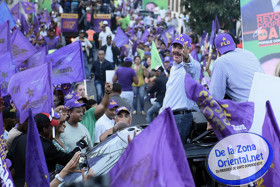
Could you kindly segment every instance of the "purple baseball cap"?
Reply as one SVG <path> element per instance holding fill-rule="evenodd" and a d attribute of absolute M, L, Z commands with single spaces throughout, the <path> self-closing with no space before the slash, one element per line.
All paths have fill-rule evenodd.
<path fill-rule="evenodd" d="M 215 45 L 219 52 L 222 54 L 226 53 L 226 52 L 235 50 L 235 44 L 232 37 L 228 34 L 224 33 L 222 33 L 218 35 L 215 40 Z"/>
<path fill-rule="evenodd" d="M 127 57 L 123 60 L 126 62 L 132 62 L 133 60 L 131 59 L 133 58 Z"/>
<path fill-rule="evenodd" d="M 72 100 L 67 101 L 65 105 L 65 107 L 68 107 L 68 109 L 75 108 L 77 108 L 85 105 L 85 103 L 79 103 L 79 101 L 75 99 L 70 99 Z"/>
<path fill-rule="evenodd" d="M 177 36 L 173 41 L 171 45 L 175 44 L 176 43 L 180 44 L 180 45 L 184 46 L 184 43 L 188 42 L 187 43 L 187 47 L 191 47 L 192 40 L 191 39 L 188 35 L 184 34 L 181 34 Z"/>
<path fill-rule="evenodd" d="M 118 108 L 117 107 L 116 112 L 117 116 L 121 111 L 126 111 L 129 115 L 130 113 L 130 112 L 126 107 L 122 106 Z"/>
<path fill-rule="evenodd" d="M 115 99 L 111 99 L 109 104 L 108 108 L 111 109 L 115 107 L 118 107 L 117 101 Z"/>
<path fill-rule="evenodd" d="M 171 57 L 167 56 L 164 58 L 164 62 L 170 62 L 170 58 Z"/>
<path fill-rule="evenodd" d="M 150 51 L 146 51 L 144 54 L 144 55 L 151 56 L 151 55 Z"/>

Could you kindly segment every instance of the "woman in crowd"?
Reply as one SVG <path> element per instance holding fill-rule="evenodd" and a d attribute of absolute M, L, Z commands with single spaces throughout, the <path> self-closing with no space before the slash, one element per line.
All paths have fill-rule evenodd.
<path fill-rule="evenodd" d="M 145 115 L 144 106 L 144 99 L 145 91 L 144 78 L 146 75 L 146 68 L 142 65 L 140 64 L 141 60 L 140 56 L 135 56 L 134 59 L 134 63 L 133 68 L 137 75 L 138 79 L 138 84 L 133 83 L 132 85 L 133 87 L 134 98 L 133 99 L 133 110 L 134 108 L 133 114 L 136 114 L 137 112 L 137 107 L 138 99 L 139 97 L 140 103 L 140 107 L 142 116 L 143 115 Z"/>

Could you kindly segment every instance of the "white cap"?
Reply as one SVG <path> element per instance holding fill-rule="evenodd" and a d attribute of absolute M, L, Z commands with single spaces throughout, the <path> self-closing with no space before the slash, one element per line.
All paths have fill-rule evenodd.
<path fill-rule="evenodd" d="M 103 21 L 103 25 L 108 25 L 108 23 L 105 19 L 105 21 Z"/>
<path fill-rule="evenodd" d="M 90 7 L 86 7 L 86 11 L 87 11 L 92 9 Z"/>

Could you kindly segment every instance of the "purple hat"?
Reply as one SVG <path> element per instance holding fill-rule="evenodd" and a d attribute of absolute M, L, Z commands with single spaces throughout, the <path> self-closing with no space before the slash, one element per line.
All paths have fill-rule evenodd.
<path fill-rule="evenodd" d="M 145 42 L 147 43 L 144 43 L 144 45 L 150 47 L 150 43 L 149 42 Z"/>
<path fill-rule="evenodd" d="M 117 107 L 116 112 L 117 116 L 121 111 L 126 111 L 129 115 L 130 113 L 130 112 L 126 107 L 122 106 L 118 108 Z"/>
<path fill-rule="evenodd" d="M 180 44 L 180 45 L 184 46 L 184 43 L 188 42 L 187 43 L 187 47 L 191 47 L 191 43 L 192 41 L 190 37 L 188 35 L 184 34 L 181 34 L 177 36 L 173 41 L 171 45 L 175 44 L 176 43 Z"/>
<path fill-rule="evenodd" d="M 226 52 L 235 50 L 235 44 L 232 37 L 228 34 L 224 33 L 222 33 L 218 35 L 215 40 L 215 45 L 218 50 L 221 54 L 224 54 Z"/>
<path fill-rule="evenodd" d="M 109 104 L 108 108 L 111 109 L 115 107 L 118 107 L 117 101 L 115 99 L 111 99 Z"/>
<path fill-rule="evenodd" d="M 126 62 L 132 62 L 132 59 L 129 57 L 127 57 L 123 60 Z"/>
<path fill-rule="evenodd" d="M 67 108 L 68 106 L 68 109 L 80 107 L 86 104 L 84 103 L 79 103 L 79 101 L 75 99 L 70 99 L 72 100 L 67 101 L 65 105 Z"/>
<path fill-rule="evenodd" d="M 151 56 L 151 55 L 150 51 L 146 51 L 144 54 L 144 55 Z"/>
<path fill-rule="evenodd" d="M 170 62 L 170 58 L 171 57 L 167 56 L 164 58 L 164 62 Z"/>
<path fill-rule="evenodd" d="M 197 43 L 196 42 L 195 47 L 200 47 L 200 45 L 201 44 Z"/>

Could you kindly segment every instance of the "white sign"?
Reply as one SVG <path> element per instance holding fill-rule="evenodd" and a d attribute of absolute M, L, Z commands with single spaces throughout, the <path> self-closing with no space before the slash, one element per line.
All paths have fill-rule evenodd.
<path fill-rule="evenodd" d="M 239 133 L 227 137 L 218 142 L 211 150 L 208 156 L 207 161 L 207 167 L 209 172 L 214 179 L 221 183 L 229 185 L 240 185 L 249 183 L 255 181 L 264 175 L 269 168 L 272 162 L 273 156 L 273 152 L 272 148 L 268 142 L 264 138 L 259 135 L 251 133 Z"/>
<path fill-rule="evenodd" d="M 256 133 L 261 135 L 262 133 L 262 128 L 266 111 L 266 101 L 269 100 L 271 104 L 273 110 L 277 121 L 279 125 L 280 123 L 280 95 L 279 97 L 280 89 L 280 78 L 278 77 L 260 73 L 255 73 L 249 98 L 249 101 L 251 101 L 255 103 L 254 119 L 253 122 L 250 132 Z"/>
<path fill-rule="evenodd" d="M 113 81 L 112 80 L 115 73 L 115 70 L 106 70 L 106 82 L 111 82 L 109 83 L 113 84 Z"/>

